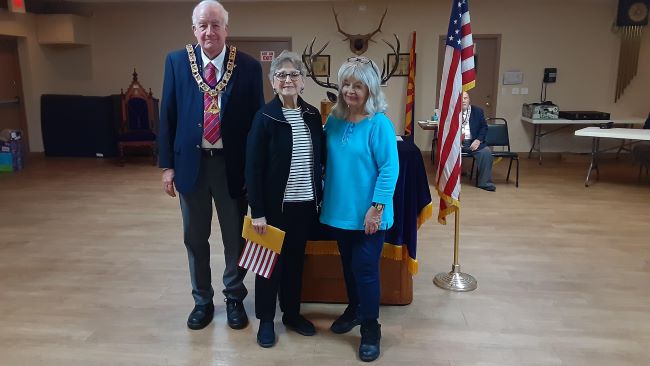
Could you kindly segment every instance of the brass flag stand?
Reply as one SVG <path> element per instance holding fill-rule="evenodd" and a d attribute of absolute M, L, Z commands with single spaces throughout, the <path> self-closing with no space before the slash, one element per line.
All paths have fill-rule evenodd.
<path fill-rule="evenodd" d="M 443 272 L 439 273 L 433 278 L 433 283 L 439 287 L 448 290 L 459 292 L 465 292 L 475 290 L 477 287 L 477 281 L 472 275 L 461 272 L 458 256 L 459 258 L 459 213 L 460 209 L 458 207 L 455 211 L 455 225 L 454 248 L 454 255 L 452 269 L 449 273 Z"/>

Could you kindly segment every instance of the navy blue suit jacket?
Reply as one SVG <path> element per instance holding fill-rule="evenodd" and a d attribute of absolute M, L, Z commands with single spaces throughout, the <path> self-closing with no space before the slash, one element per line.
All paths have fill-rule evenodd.
<path fill-rule="evenodd" d="M 488 128 L 487 123 L 485 119 L 483 110 L 476 106 L 472 105 L 471 107 L 469 123 L 471 136 L 472 136 L 472 141 L 476 139 L 480 140 L 481 144 L 477 150 L 483 149 L 486 145 L 486 137 Z"/>
<path fill-rule="evenodd" d="M 195 187 L 200 167 L 204 112 L 204 102 L 203 95 L 192 75 L 186 49 L 169 53 L 166 59 L 159 128 L 159 167 L 164 168 L 172 168 L 176 171 L 174 181 L 177 190 L 181 193 L 190 193 Z M 221 130 L 229 193 L 233 199 L 245 195 L 244 168 L 247 136 L 255 113 L 264 105 L 262 70 L 259 62 L 244 53 L 237 51 L 234 71 L 221 97 Z M 201 50 L 198 45 L 194 48 L 200 75 L 203 73 Z M 227 63 L 230 47 L 226 47 L 224 65 Z"/>

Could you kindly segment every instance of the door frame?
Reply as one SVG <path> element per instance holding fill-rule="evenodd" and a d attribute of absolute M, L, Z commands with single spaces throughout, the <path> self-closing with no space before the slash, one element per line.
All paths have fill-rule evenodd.
<path fill-rule="evenodd" d="M 291 37 L 266 37 L 247 36 L 243 37 L 229 37 L 226 41 L 227 44 L 234 44 L 240 42 L 281 42 L 288 44 L 289 51 L 291 51 L 293 47 L 293 42 Z M 272 98 L 273 96 L 267 88 L 269 85 L 268 76 L 263 74 L 265 99 L 268 103 L 267 96 L 268 91 L 268 97 Z M 253 58 L 263 64 L 259 59 L 259 55 L 255 55 L 249 54 Z M 262 71 L 264 72 L 264 65 L 262 65 Z M 277 57 L 277 54 L 274 56 Z"/>
<path fill-rule="evenodd" d="M 0 35 L 0 39 L 14 42 L 16 56 L 17 80 L 20 84 L 20 92 L 17 96 L 19 100 L 18 102 L 20 111 L 20 115 L 19 128 L 22 133 L 21 139 L 23 151 L 27 153 L 31 152 L 30 143 L 30 136 L 29 125 L 27 119 L 25 100 L 25 93 L 21 65 L 20 50 L 20 43 L 24 40 L 17 36 Z"/>

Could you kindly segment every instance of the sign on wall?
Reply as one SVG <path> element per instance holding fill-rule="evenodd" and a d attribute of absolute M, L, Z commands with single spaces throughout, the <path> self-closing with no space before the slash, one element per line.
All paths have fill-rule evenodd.
<path fill-rule="evenodd" d="M 273 60 L 274 56 L 274 51 L 260 51 L 260 61 L 263 62 L 270 62 Z"/>
<path fill-rule="evenodd" d="M 9 3 L 9 10 L 13 12 L 22 13 L 26 13 L 24 0 L 10 0 Z"/>

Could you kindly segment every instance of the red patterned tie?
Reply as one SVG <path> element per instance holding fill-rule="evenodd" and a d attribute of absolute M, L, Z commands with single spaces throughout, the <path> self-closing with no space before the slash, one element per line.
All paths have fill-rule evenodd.
<path fill-rule="evenodd" d="M 203 136 L 210 144 L 214 144 L 221 138 L 221 132 L 220 130 L 221 126 L 219 113 L 213 113 L 208 111 L 213 103 L 218 107 L 218 96 L 211 97 L 208 93 L 204 93 L 204 129 Z M 216 84 L 216 68 L 210 61 L 206 66 L 204 72 L 204 77 L 206 82 L 210 87 L 214 87 Z"/>

